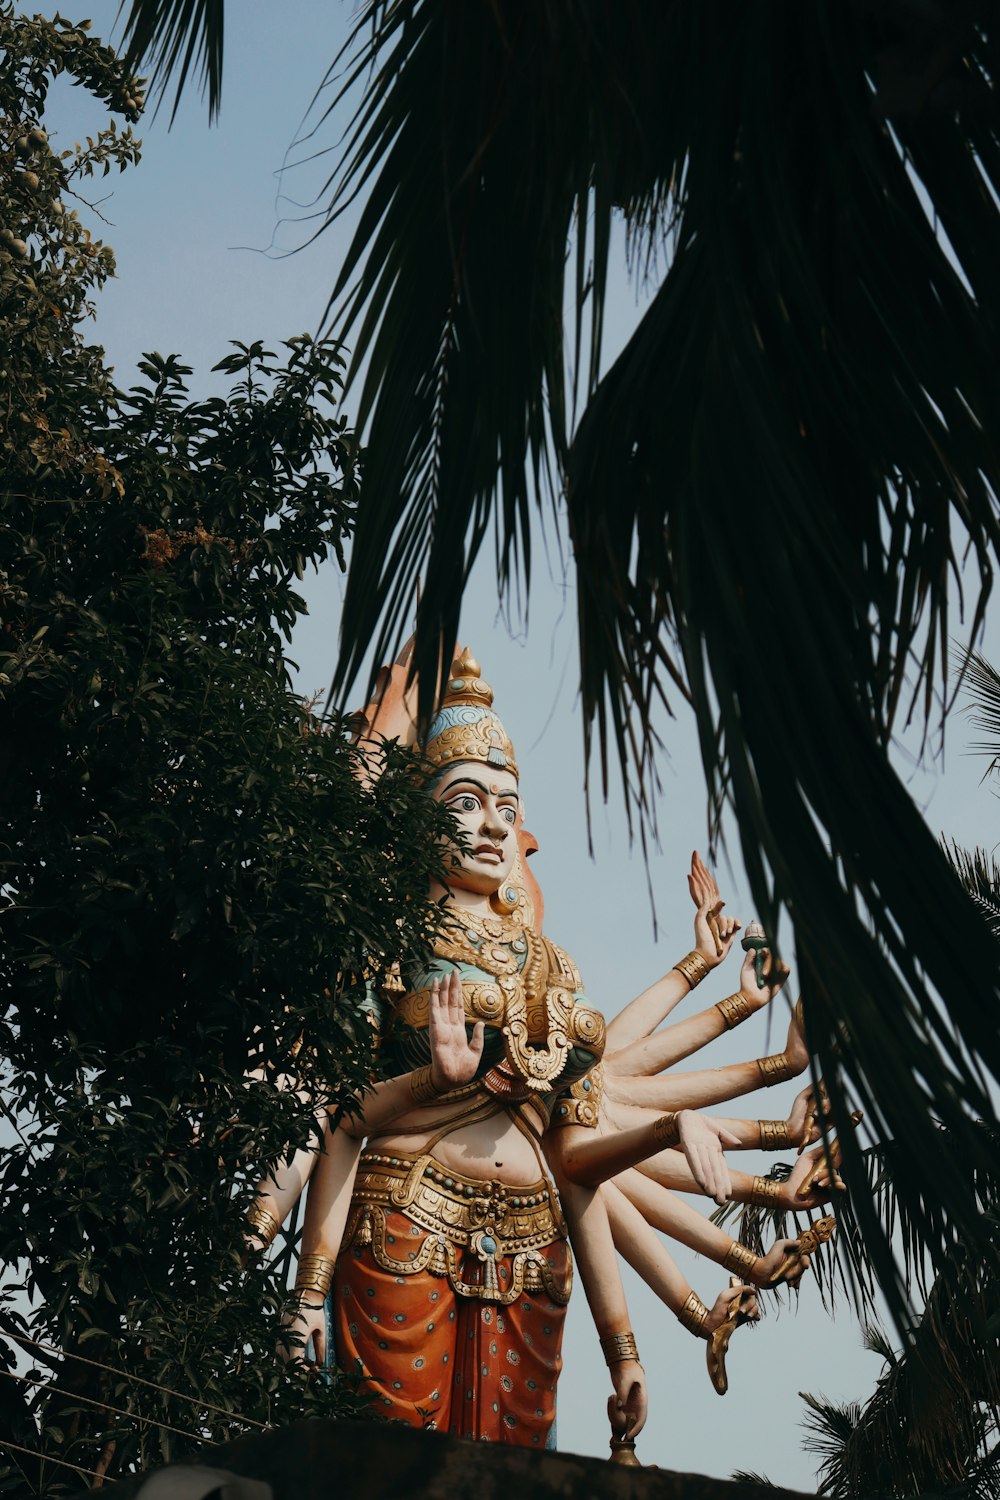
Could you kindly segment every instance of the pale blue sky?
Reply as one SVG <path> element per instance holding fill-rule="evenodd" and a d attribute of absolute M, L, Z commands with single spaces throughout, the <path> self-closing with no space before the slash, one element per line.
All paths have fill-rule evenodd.
<path fill-rule="evenodd" d="M 221 124 L 212 131 L 193 92 L 168 132 L 168 110 L 140 125 L 145 157 L 138 169 L 95 186 L 109 224 L 102 234 L 118 253 L 119 277 L 101 297 L 96 330 L 125 385 L 140 351 L 176 352 L 196 368 L 196 390 L 214 385 L 208 368 L 227 352 L 227 340 L 276 340 L 318 327 L 345 242 L 346 224 L 293 255 L 310 232 L 306 214 L 334 157 L 280 177 L 305 113 L 349 27 L 350 6 L 314 0 L 278 5 L 261 0 L 231 0 L 227 16 L 226 73 Z M 659 846 L 648 866 L 659 918 L 659 940 L 654 940 L 644 861 L 630 848 L 620 801 L 593 805 L 594 859 L 588 853 L 577 683 L 574 582 L 550 527 L 546 554 L 538 552 L 529 625 L 498 613 L 492 558 L 482 557 L 464 606 L 462 634 L 480 658 L 519 753 L 529 823 L 542 846 L 533 866 L 546 891 L 546 930 L 574 955 L 593 1001 L 610 1016 L 689 948 L 692 910 L 683 878 L 692 847 L 705 848 L 705 798 L 693 726 L 682 705 L 665 731 Z M 801 1388 L 841 1400 L 868 1396 L 881 1369 L 878 1359 L 861 1351 L 859 1331 L 845 1304 L 833 1322 L 821 1312 L 815 1286 L 805 1285 L 797 1314 L 784 1309 L 755 1332 L 736 1334 L 730 1357 L 730 1392 L 721 1402 L 709 1386 L 702 1349 L 627 1272 L 633 1319 L 651 1388 L 652 1416 L 638 1447 L 644 1462 L 725 1476 L 740 1467 L 764 1472 L 779 1484 L 811 1490 L 815 1464 L 800 1451 Z M 898 759 L 934 830 L 946 829 L 965 842 L 995 843 L 995 806 L 979 781 L 982 765 L 965 757 L 966 729 L 957 717 L 949 734 L 947 766 L 914 767 L 902 750 Z M 602 1455 L 607 1452 L 606 1375 L 580 1286 L 571 1306 L 559 1403 L 560 1448 Z M 343 581 L 333 567 L 306 583 L 311 612 L 294 639 L 303 690 L 326 687 L 335 653 Z M 772 1035 L 762 1017 L 720 1040 L 707 1055 L 713 1066 L 778 1049 L 786 1021 L 776 1015 Z M 632 327 L 638 302 L 619 257 L 617 280 L 609 300 L 606 355 L 612 357 Z M 95 127 L 97 117 L 77 90 L 59 101 L 57 147 Z M 696 1290 L 709 1304 L 725 1282 L 722 1270 L 680 1251 L 677 1256 Z M 796 1090 L 788 1085 L 741 1101 L 728 1112 L 753 1118 L 781 1114 Z M 732 869 L 718 872 L 732 911 L 749 920 L 744 871 L 732 839 Z M 729 972 L 706 983 L 696 996 L 698 1009 L 736 988 L 736 961 Z M 95 0 L 88 9 L 99 35 L 112 35 L 118 0 Z M 321 126 L 311 148 L 334 147 L 346 120 L 343 114 Z M 750 1171 L 764 1169 L 766 1159 L 747 1152 L 736 1163 Z M 994 612 L 991 654 L 1000 659 Z"/>

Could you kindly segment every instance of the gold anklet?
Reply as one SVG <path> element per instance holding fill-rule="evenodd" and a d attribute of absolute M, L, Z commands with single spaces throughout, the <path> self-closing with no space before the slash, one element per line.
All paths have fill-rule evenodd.
<path fill-rule="evenodd" d="M 722 1262 L 724 1268 L 745 1281 L 751 1278 L 757 1266 L 758 1258 L 747 1246 L 738 1241 L 733 1241 Z"/>
<path fill-rule="evenodd" d="M 710 971 L 710 966 L 702 953 L 696 949 L 691 951 L 674 965 L 673 969 L 681 973 L 688 983 L 691 989 L 695 988 L 707 975 Z"/>
<path fill-rule="evenodd" d="M 720 1011 L 727 1029 L 731 1030 L 744 1022 L 754 1013 L 755 1007 L 746 995 L 739 991 L 718 1002 L 716 1008 Z"/>
<path fill-rule="evenodd" d="M 757 1059 L 757 1064 L 763 1076 L 763 1086 L 768 1087 L 788 1080 L 793 1076 L 788 1061 L 787 1054 L 783 1053 Z"/>
<path fill-rule="evenodd" d="M 678 1320 L 686 1329 L 697 1337 L 708 1338 L 704 1325 L 707 1319 L 709 1310 L 693 1290 L 688 1296 L 682 1308 L 677 1315 Z"/>
<path fill-rule="evenodd" d="M 634 1334 L 630 1330 L 623 1333 L 610 1334 L 600 1337 L 600 1344 L 606 1363 L 609 1367 L 617 1363 L 633 1360 L 639 1362 L 638 1350 Z"/>
<path fill-rule="evenodd" d="M 781 1120 L 758 1120 L 760 1135 L 760 1149 L 770 1151 L 788 1149 L 794 1144 L 790 1138 L 787 1121 Z"/>
<path fill-rule="evenodd" d="M 308 1254 L 300 1257 L 295 1280 L 295 1288 L 296 1292 L 314 1291 L 325 1299 L 328 1294 L 332 1283 L 335 1267 L 335 1260 L 316 1254 Z"/>

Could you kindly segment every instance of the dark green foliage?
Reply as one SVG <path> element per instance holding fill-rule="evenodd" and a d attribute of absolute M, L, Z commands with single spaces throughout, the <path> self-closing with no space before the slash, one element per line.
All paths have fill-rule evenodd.
<path fill-rule="evenodd" d="M 77 323 L 114 262 L 74 215 L 52 206 L 69 182 L 138 154 L 129 132 L 109 129 L 79 155 L 54 156 L 38 128 L 49 78 L 64 69 L 116 109 L 139 88 L 109 52 L 63 22 L 27 21 L 0 4 L 0 224 L 16 226 L 18 245 L 0 244 L 0 496 L 0 994 L 4 1151 L 0 1172 L 0 1438 L 53 1456 L 43 1470 L 26 1456 L 0 1454 L 13 1490 L 78 1488 L 71 1465 L 120 1472 L 263 1422 L 360 1409 L 349 1380 L 316 1387 L 274 1358 L 283 1289 L 268 1269 L 243 1263 L 242 1221 L 258 1175 L 294 1144 L 314 1139 L 314 1100 L 348 1101 L 372 1076 L 371 1029 L 357 1006 L 365 977 L 425 946 L 432 916 L 424 901 L 440 822 L 407 757 L 390 751 L 385 775 L 368 787 L 341 722 L 316 716 L 291 692 L 282 645 L 302 607 L 296 577 L 342 546 L 353 525 L 358 492 L 357 447 L 335 407 L 342 379 L 336 347 L 299 337 L 276 355 L 241 343 L 217 368 L 232 380 L 228 398 L 192 401 L 178 359 L 148 355 L 130 392 L 116 394 L 99 349 L 85 346 Z M 14 1363 L 15 1332 L 45 1344 Z M 21 181 L 29 158 L 39 185 Z"/>

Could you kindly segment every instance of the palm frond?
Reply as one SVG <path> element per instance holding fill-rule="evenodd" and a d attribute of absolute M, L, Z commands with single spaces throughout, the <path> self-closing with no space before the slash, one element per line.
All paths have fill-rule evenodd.
<path fill-rule="evenodd" d="M 221 102 L 224 39 L 224 0 L 133 0 L 124 25 L 123 39 L 126 63 L 134 68 L 149 63 L 162 94 L 171 75 L 177 78 L 172 117 L 176 114 L 182 93 L 192 71 L 199 77 L 203 93 L 207 93 L 210 120 L 218 115 Z"/>
<path fill-rule="evenodd" d="M 531 504 L 562 484 L 577 569 L 584 729 L 605 785 L 616 761 L 642 821 L 652 804 L 654 714 L 679 680 L 696 711 L 711 808 L 732 807 L 758 911 L 772 933 L 793 920 L 811 1039 L 828 1080 L 840 1079 L 867 1114 L 920 1244 L 941 1265 L 957 1235 L 996 1255 L 956 1163 L 985 1149 L 974 1119 L 996 1121 L 988 1079 L 1000 1079 L 996 947 L 887 758 L 900 710 L 927 721 L 946 682 L 950 579 L 969 587 L 970 640 L 976 640 L 1000 547 L 1000 383 L 995 376 L 1000 334 L 1000 20 L 993 5 L 917 6 L 897 0 L 813 7 L 552 0 L 369 0 L 357 27 L 355 81 L 369 77 L 334 188 L 331 218 L 355 195 L 365 198 L 359 225 L 333 295 L 339 332 L 353 336 L 370 447 L 335 686 L 342 693 L 370 656 L 387 661 L 416 611 L 421 715 L 428 716 L 473 559 L 495 525 L 500 586 L 529 576 Z M 670 221 L 669 261 L 659 290 L 631 341 L 601 381 L 594 361 L 580 374 L 589 400 L 575 435 L 567 421 L 564 296 L 598 347 L 612 220 L 621 207 L 648 232 Z M 884 1290 L 903 1325 L 907 1292 L 873 1206 L 840 1084 L 831 1089 L 859 1223 Z M 574 225 L 581 245 L 574 265 L 565 252 Z"/>
<path fill-rule="evenodd" d="M 730 1475 L 730 1479 L 735 1482 L 750 1484 L 767 1487 L 775 1487 L 774 1482 L 764 1475 L 751 1471 L 737 1470 Z"/>
<path fill-rule="evenodd" d="M 942 838 L 942 846 L 946 856 L 968 893 L 974 905 L 985 921 L 994 938 L 1000 938 L 1000 867 L 995 856 L 978 847 L 970 851 L 959 846 L 954 839 L 949 842 Z"/>
<path fill-rule="evenodd" d="M 970 651 L 964 654 L 963 666 L 965 687 L 970 698 L 969 717 L 974 726 L 989 737 L 972 745 L 973 750 L 990 757 L 987 776 L 1000 766 L 1000 673 L 978 652 Z"/>

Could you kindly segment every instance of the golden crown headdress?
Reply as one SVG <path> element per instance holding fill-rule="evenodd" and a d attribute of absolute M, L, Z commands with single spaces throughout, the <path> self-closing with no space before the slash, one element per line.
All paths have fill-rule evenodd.
<path fill-rule="evenodd" d="M 480 665 L 466 647 L 452 666 L 439 707 L 433 719 L 424 751 L 426 759 L 442 770 L 458 762 L 475 762 L 496 768 L 510 770 L 517 778 L 518 768 L 512 743 L 501 722 L 492 710 L 493 690 L 481 677 Z"/>

